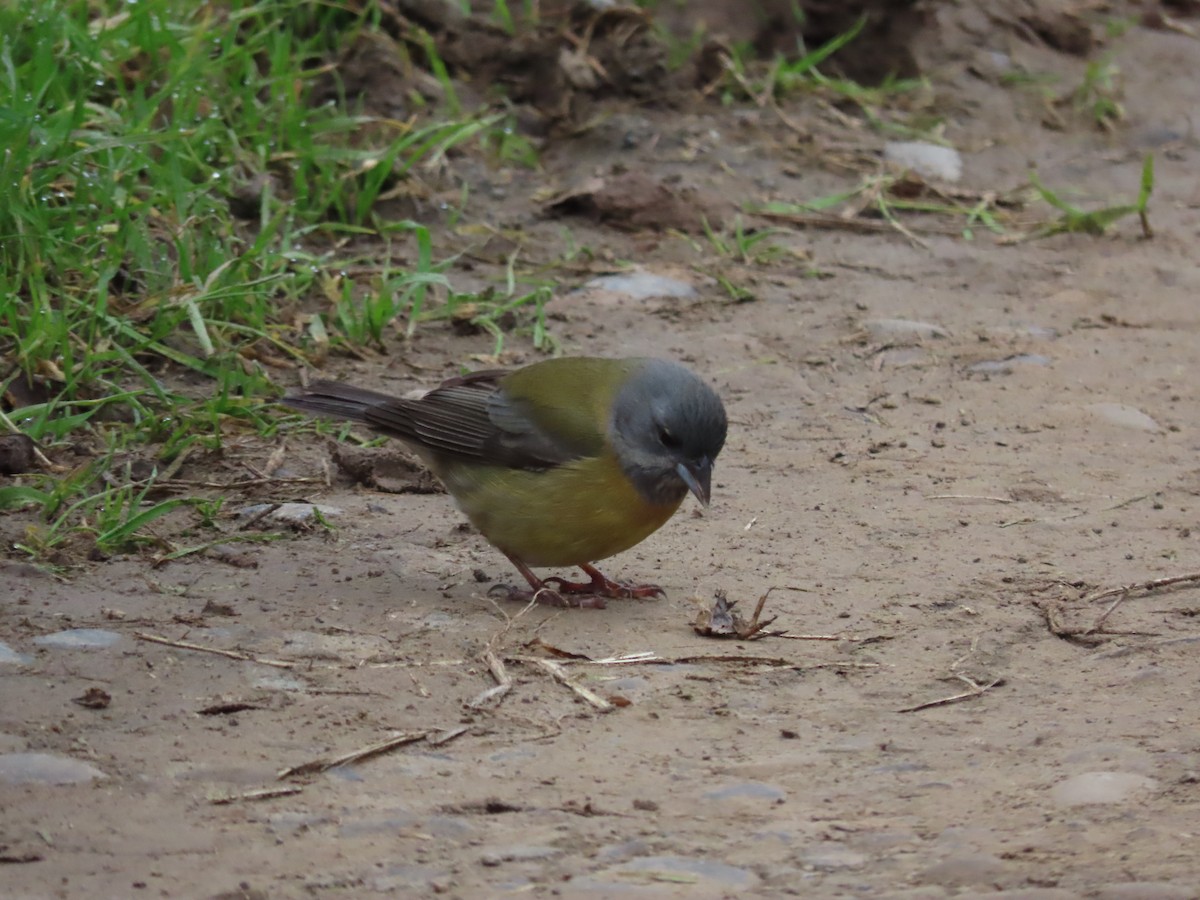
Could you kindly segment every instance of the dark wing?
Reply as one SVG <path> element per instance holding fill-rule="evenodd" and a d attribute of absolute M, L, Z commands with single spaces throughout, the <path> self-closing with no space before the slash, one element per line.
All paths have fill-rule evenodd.
<path fill-rule="evenodd" d="M 301 410 L 360 421 L 385 434 L 399 438 L 418 449 L 442 456 L 513 468 L 539 470 L 554 467 L 582 455 L 577 448 L 556 440 L 520 411 L 520 404 L 509 400 L 498 383 L 507 372 L 487 371 L 451 379 L 417 400 L 402 399 L 336 382 L 321 381 L 313 383 L 305 393 L 283 399 L 285 404 Z"/>

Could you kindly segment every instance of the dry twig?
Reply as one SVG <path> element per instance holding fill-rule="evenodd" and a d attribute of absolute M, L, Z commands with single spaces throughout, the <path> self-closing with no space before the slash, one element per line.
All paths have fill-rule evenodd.
<path fill-rule="evenodd" d="M 256 657 L 242 652 L 209 647 L 185 641 L 169 639 L 165 637 L 144 632 L 134 632 L 134 637 L 140 640 L 192 651 L 208 653 L 242 661 L 248 661 L 278 668 L 294 668 L 296 663 L 287 661 Z"/>
<path fill-rule="evenodd" d="M 225 805 L 245 801 L 256 801 L 294 795 L 303 792 L 303 787 L 296 785 L 289 785 L 256 789 L 237 794 L 223 795 L 210 798 L 209 802 L 214 805 Z"/>
<path fill-rule="evenodd" d="M 423 731 L 417 732 L 405 732 L 387 739 L 333 758 L 319 758 L 282 770 L 277 777 L 281 781 L 291 777 L 318 773 L 341 766 L 354 764 L 389 752 L 402 746 L 424 740 L 436 746 L 449 742 L 469 730 L 466 725 L 444 732 Z"/>
<path fill-rule="evenodd" d="M 572 680 L 562 665 L 554 661 L 538 657 L 522 657 L 520 661 L 529 662 L 542 670 L 571 690 L 584 700 L 600 711 L 607 712 L 614 708 L 612 703 Z"/>
<path fill-rule="evenodd" d="M 903 713 L 913 712 L 935 707 L 946 705 L 981 696 L 990 689 L 1003 685 L 1007 682 L 1002 676 L 994 679 L 986 685 L 981 685 L 967 676 L 959 674 L 954 676 L 969 686 L 970 690 L 935 700 L 900 709 L 898 712 Z"/>
<path fill-rule="evenodd" d="M 1182 584 L 1200 583 L 1200 572 L 1194 572 L 1185 574 L 1154 579 L 1142 582 L 1136 582 L 1117 587 L 1104 590 L 1087 597 L 1084 602 L 1094 603 L 1114 596 L 1124 600 L 1124 596 L 1134 591 L 1141 591 L 1149 593 L 1164 588 Z"/>
<path fill-rule="evenodd" d="M 489 646 L 481 656 L 497 684 L 481 693 L 466 704 L 470 709 L 478 709 L 488 704 L 494 700 L 498 702 L 511 690 L 512 680 L 502 660 L 495 653 L 493 649 Z"/>

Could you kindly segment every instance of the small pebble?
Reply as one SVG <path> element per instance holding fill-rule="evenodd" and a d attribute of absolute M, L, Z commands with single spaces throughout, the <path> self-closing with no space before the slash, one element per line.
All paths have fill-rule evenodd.
<path fill-rule="evenodd" d="M 894 342 L 904 339 L 914 342 L 929 338 L 949 338 L 949 332 L 944 328 L 935 324 L 905 319 L 886 318 L 867 320 L 861 324 L 871 338 L 878 341 L 883 340 Z"/>
<path fill-rule="evenodd" d="M 584 284 L 584 289 L 601 289 L 624 295 L 636 300 L 664 297 L 688 299 L 696 296 L 696 291 L 693 285 L 678 279 L 639 270 L 632 272 L 600 276 Z"/>
<path fill-rule="evenodd" d="M 1060 782 L 1051 789 L 1050 794 L 1053 801 L 1059 805 L 1068 807 L 1084 805 L 1122 803 L 1139 793 L 1155 789 L 1157 785 L 1154 779 L 1129 772 L 1086 772 Z"/>
<path fill-rule="evenodd" d="M 707 859 L 664 855 L 635 858 L 608 871 L 627 877 L 632 874 L 661 878 L 665 881 L 677 880 L 680 875 L 703 882 L 711 882 L 731 888 L 750 888 L 758 882 L 758 877 L 750 870 Z"/>
<path fill-rule="evenodd" d="M 786 795 L 784 791 L 772 785 L 756 782 L 744 782 L 715 789 L 704 793 L 703 798 L 710 800 L 748 799 L 773 802 L 785 799 Z"/>
<path fill-rule="evenodd" d="M 889 142 L 885 145 L 883 153 L 885 160 L 901 168 L 908 169 L 929 180 L 945 182 L 957 182 L 962 176 L 962 157 L 954 148 L 918 141 L 909 142 Z"/>
<path fill-rule="evenodd" d="M 830 871 L 861 868 L 869 860 L 865 854 L 851 849 L 840 843 L 833 841 L 824 841 L 805 846 L 797 860 L 806 867 L 821 871 Z"/>
<path fill-rule="evenodd" d="M 318 513 L 323 517 L 327 518 L 339 516 L 344 512 L 341 508 L 319 504 L 290 502 L 281 504 L 266 516 L 268 520 L 293 525 L 311 522 Z M 270 504 L 257 504 L 238 509 L 236 515 L 241 518 L 252 518 L 270 508 Z"/>
<path fill-rule="evenodd" d="M 38 784 L 61 785 L 84 783 L 107 776 L 101 770 L 87 763 L 68 757 L 42 753 L 13 753 L 0 756 L 0 782 L 12 784 Z"/>
<path fill-rule="evenodd" d="M 1133 407 L 1117 403 L 1103 402 L 1089 405 L 1086 409 L 1094 415 L 1118 426 L 1151 433 L 1159 432 L 1163 429 L 1154 419 L 1145 413 Z"/>
<path fill-rule="evenodd" d="M 116 632 L 98 629 L 72 629 L 45 635 L 34 639 L 33 643 L 43 646 L 64 649 L 105 649 L 113 646 L 122 640 L 122 636 Z"/>
<path fill-rule="evenodd" d="M 0 642 L 0 665 L 27 665 L 32 662 L 32 658 L 26 655 L 20 654 L 4 642 Z"/>
<path fill-rule="evenodd" d="M 975 363 L 967 368 L 971 373 L 992 374 L 1009 374 L 1018 366 L 1024 365 L 1041 366 L 1049 366 L 1051 361 L 1048 357 L 1038 354 L 1021 354 L 998 360 L 987 360 Z"/>
<path fill-rule="evenodd" d="M 974 885 L 992 885 L 1002 881 L 1013 874 L 1010 866 L 1000 859 L 990 854 L 982 853 L 967 853 L 950 857 L 925 869 L 920 876 L 920 881 L 950 887 L 962 887 Z"/>

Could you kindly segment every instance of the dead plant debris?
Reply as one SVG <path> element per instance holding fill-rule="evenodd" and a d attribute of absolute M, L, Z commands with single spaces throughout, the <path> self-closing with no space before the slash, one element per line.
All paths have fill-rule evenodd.
<path fill-rule="evenodd" d="M 783 636 L 785 631 L 769 632 L 764 630 L 779 617 L 773 616 L 764 620 L 761 616 L 766 601 L 773 588 L 769 588 L 758 600 L 751 618 L 747 621 L 735 608 L 738 600 L 729 601 L 724 590 L 715 590 L 713 603 L 707 607 L 698 597 L 692 601 L 701 607 L 691 625 L 695 633 L 703 637 L 726 639 L 755 640 L 770 636 Z"/>
<path fill-rule="evenodd" d="M 469 731 L 469 726 L 461 726 L 447 731 L 434 730 L 410 732 L 404 732 L 389 738 L 338 756 L 318 758 L 280 771 L 277 776 L 279 780 L 320 773 L 337 767 L 351 765 L 388 753 L 400 747 L 421 741 L 425 741 L 433 746 L 443 745 Z"/>

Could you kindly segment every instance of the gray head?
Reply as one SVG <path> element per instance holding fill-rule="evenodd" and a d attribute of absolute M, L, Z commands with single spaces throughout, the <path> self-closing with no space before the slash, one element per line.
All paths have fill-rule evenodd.
<path fill-rule="evenodd" d="M 706 506 L 709 502 L 712 466 L 725 441 L 727 422 L 723 405 L 714 391 L 692 372 L 677 363 L 658 359 L 647 359 L 618 392 L 614 405 L 609 434 L 623 469 L 646 500 L 662 504 L 679 502 L 689 490 Z"/>

